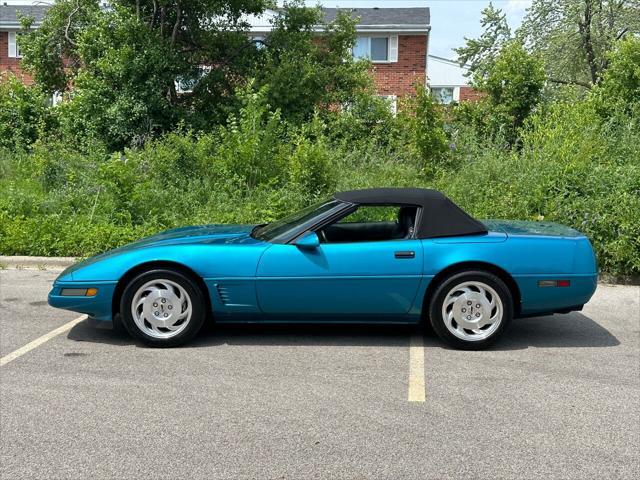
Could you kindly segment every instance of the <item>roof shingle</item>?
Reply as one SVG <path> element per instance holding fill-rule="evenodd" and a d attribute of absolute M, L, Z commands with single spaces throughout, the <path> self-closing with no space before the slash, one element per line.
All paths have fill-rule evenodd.
<path fill-rule="evenodd" d="M 339 11 L 346 11 L 354 18 L 359 17 L 359 27 L 394 26 L 410 26 L 425 30 L 430 24 L 430 11 L 428 7 L 420 8 L 379 8 L 323 8 L 326 23 L 335 19 Z M 19 13 L 25 16 L 33 17 L 36 25 L 41 23 L 49 7 L 48 5 L 0 5 L 0 26 L 20 28 Z"/>
<path fill-rule="evenodd" d="M 19 20 L 20 16 L 33 17 L 35 25 L 37 25 L 41 23 L 49 7 L 48 5 L 8 5 L 0 4 L 0 25 L 7 27 L 13 27 L 20 28 L 21 25 Z"/>
<path fill-rule="evenodd" d="M 418 27 L 426 27 L 430 25 L 430 10 L 428 7 L 422 8 L 322 8 L 327 22 L 333 21 L 339 11 L 344 11 L 349 13 L 353 18 L 360 17 L 359 25 L 364 26 L 405 25 L 410 25 Z"/>

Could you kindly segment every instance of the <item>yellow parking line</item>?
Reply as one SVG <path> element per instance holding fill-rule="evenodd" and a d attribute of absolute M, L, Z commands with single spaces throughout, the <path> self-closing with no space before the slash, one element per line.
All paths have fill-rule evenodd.
<path fill-rule="evenodd" d="M 5 365 L 10 362 L 34 349 L 60 334 L 64 333 L 71 329 L 74 326 L 87 318 L 87 315 L 83 315 L 75 319 L 38 338 L 18 349 L 0 358 L 0 367 Z"/>
<path fill-rule="evenodd" d="M 425 390 L 424 350 L 424 344 L 422 335 L 415 334 L 411 336 L 409 352 L 410 353 L 409 370 L 409 378 L 408 401 L 411 402 L 424 402 L 426 397 Z"/>

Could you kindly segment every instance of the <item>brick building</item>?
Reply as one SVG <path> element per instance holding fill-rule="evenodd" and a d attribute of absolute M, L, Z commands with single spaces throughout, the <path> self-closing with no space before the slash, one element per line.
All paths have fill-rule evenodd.
<path fill-rule="evenodd" d="M 430 30 L 430 8 L 424 8 L 355 8 L 351 9 L 323 8 L 326 23 L 332 21 L 340 10 L 347 12 L 354 18 L 358 18 L 357 40 L 352 52 L 355 58 L 369 58 L 373 64 L 372 71 L 378 95 L 389 99 L 393 109 L 395 110 L 398 98 L 415 93 L 416 84 L 426 85 L 427 58 Z M 271 28 L 270 21 L 276 13 L 268 10 L 262 16 L 249 18 L 251 35 L 255 38 L 259 38 L 267 33 Z"/>
<path fill-rule="evenodd" d="M 46 13 L 48 6 L 42 1 L 25 2 L 9 2 L 6 0 L 0 0 L 0 77 L 3 73 L 10 72 L 21 78 L 26 83 L 31 83 L 31 77 L 22 70 L 21 65 L 21 57 L 18 39 L 21 30 L 20 15 L 34 18 L 34 27 L 37 27 Z"/>
<path fill-rule="evenodd" d="M 357 29 L 357 40 L 353 50 L 354 58 L 365 57 L 370 59 L 373 65 L 373 75 L 378 95 L 389 98 L 394 110 L 398 98 L 415 93 L 416 84 L 425 85 L 430 29 L 430 9 L 426 8 L 366 8 L 350 9 L 351 16 L 359 18 Z M 326 21 L 333 20 L 339 10 L 334 8 L 324 8 Z"/>
<path fill-rule="evenodd" d="M 426 85 L 427 65 L 430 30 L 430 8 L 424 8 L 369 8 L 343 9 L 353 17 L 360 19 L 357 28 L 357 40 L 352 52 L 355 58 L 367 57 L 372 61 L 372 73 L 378 94 L 388 99 L 395 110 L 397 98 L 415 93 L 416 84 Z M 17 39 L 20 34 L 20 15 L 30 16 L 35 19 L 33 27 L 37 28 L 45 14 L 51 0 L 0 0 L 0 76 L 4 72 L 12 72 L 28 83 L 32 80 L 20 67 L 20 53 Z M 277 12 L 267 10 L 263 15 L 248 18 L 251 36 L 259 38 L 271 29 L 270 21 Z M 326 22 L 333 20 L 340 10 L 336 8 L 323 8 Z"/>

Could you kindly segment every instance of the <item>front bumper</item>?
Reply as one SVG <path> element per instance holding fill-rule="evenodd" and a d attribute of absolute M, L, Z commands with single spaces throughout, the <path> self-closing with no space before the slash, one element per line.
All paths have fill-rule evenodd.
<path fill-rule="evenodd" d="M 51 291 L 48 296 L 48 304 L 53 307 L 77 312 L 87 314 L 97 320 L 104 321 L 112 321 L 112 304 L 113 296 L 117 282 L 105 281 L 98 281 L 96 282 L 55 282 Z M 97 288 L 97 294 L 93 296 L 66 296 L 61 295 L 62 289 L 87 289 L 89 288 Z"/>

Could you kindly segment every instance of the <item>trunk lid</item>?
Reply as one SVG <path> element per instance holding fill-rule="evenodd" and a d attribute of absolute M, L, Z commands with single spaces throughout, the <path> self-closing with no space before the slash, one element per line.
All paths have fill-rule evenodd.
<path fill-rule="evenodd" d="M 514 220 L 502 220 L 492 219 L 490 220 L 482 220 L 489 231 L 503 232 L 509 236 L 537 236 L 560 237 L 582 237 L 585 235 L 572 228 L 559 224 L 551 222 L 526 221 Z"/>

